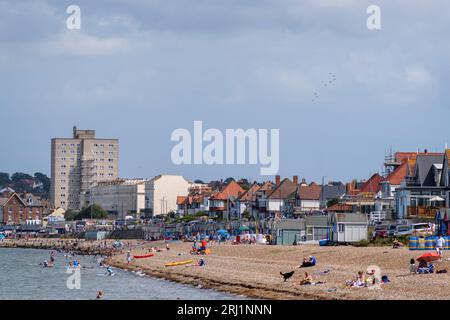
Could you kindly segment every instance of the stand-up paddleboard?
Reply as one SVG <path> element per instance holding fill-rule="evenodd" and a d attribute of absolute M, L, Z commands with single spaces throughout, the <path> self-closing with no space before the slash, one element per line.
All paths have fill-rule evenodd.
<path fill-rule="evenodd" d="M 183 265 L 188 264 L 193 262 L 193 260 L 187 260 L 183 261 L 175 262 L 166 263 L 165 265 L 166 267 L 175 266 Z"/>
<path fill-rule="evenodd" d="M 114 276 L 117 274 L 115 273 L 110 274 L 106 273 L 107 274 L 103 273 L 99 273 L 95 275 L 100 276 L 106 276 L 104 277 Z"/>
<path fill-rule="evenodd" d="M 148 254 L 142 255 L 134 255 L 133 258 L 135 259 L 139 259 L 152 257 L 155 255 L 152 253 Z"/>

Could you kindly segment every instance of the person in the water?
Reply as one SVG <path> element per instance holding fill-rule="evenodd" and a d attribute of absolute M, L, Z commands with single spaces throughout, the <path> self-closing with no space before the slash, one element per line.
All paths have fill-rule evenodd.
<path fill-rule="evenodd" d="M 98 291 L 98 293 L 96 299 L 102 299 L 103 298 L 103 294 L 102 291 Z"/>
<path fill-rule="evenodd" d="M 107 269 L 107 274 L 110 276 L 114 275 L 112 274 L 114 273 L 112 268 L 110 267 L 112 266 L 108 266 Z"/>

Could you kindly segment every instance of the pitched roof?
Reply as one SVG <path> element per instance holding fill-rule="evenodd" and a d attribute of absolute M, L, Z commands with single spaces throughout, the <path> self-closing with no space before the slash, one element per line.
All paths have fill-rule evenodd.
<path fill-rule="evenodd" d="M 323 227 L 324 225 L 325 227 L 329 224 L 327 224 L 328 216 L 326 215 L 306 215 L 305 218 L 305 222 L 306 226 L 310 227 L 311 226 Z"/>
<path fill-rule="evenodd" d="M 377 173 L 375 173 L 366 181 L 360 189 L 360 193 L 377 193 L 381 188 L 380 184 L 383 178 Z"/>
<path fill-rule="evenodd" d="M 214 200 L 226 200 L 231 197 L 237 197 L 241 194 L 245 192 L 245 191 L 238 183 L 233 180 L 228 184 L 220 191 L 212 194 L 211 199 Z"/>
<path fill-rule="evenodd" d="M 240 202 L 241 201 L 253 201 L 256 197 L 256 192 L 262 187 L 255 183 L 246 191 L 239 197 Z"/>
<path fill-rule="evenodd" d="M 430 186 L 435 185 L 434 176 L 432 169 L 433 164 L 443 164 L 444 154 L 442 153 L 438 155 L 432 154 L 418 154 L 416 161 L 416 175 L 417 183 L 422 186 Z"/>
<path fill-rule="evenodd" d="M 320 198 L 321 191 L 322 189 L 320 185 L 315 184 L 311 184 L 306 186 L 303 185 L 299 186 L 297 190 L 298 190 L 299 199 L 304 200 L 319 200 Z"/>
<path fill-rule="evenodd" d="M 385 178 L 383 181 L 389 181 L 391 185 L 400 185 L 400 184 L 404 179 L 407 174 L 407 169 L 410 160 L 406 160 Z"/>
<path fill-rule="evenodd" d="M 21 197 L 16 193 L 9 193 L 11 194 L 4 193 L 0 198 L 0 206 L 2 206 L 6 204 L 11 198 L 16 197 L 24 206 L 28 206 L 27 205 Z"/>
<path fill-rule="evenodd" d="M 346 193 L 346 189 L 345 185 L 341 182 L 333 182 L 333 183 L 326 185 L 325 184 L 322 188 L 322 196 L 324 200 L 324 201 L 330 199 L 339 198 Z"/>
<path fill-rule="evenodd" d="M 273 199 L 271 200 L 280 199 L 285 199 L 289 197 L 292 193 L 296 192 L 298 186 L 287 178 L 286 178 L 281 181 L 279 185 L 274 188 L 269 194 L 267 198 L 268 199 Z"/>
<path fill-rule="evenodd" d="M 267 191 L 271 190 L 275 187 L 274 183 L 270 181 L 266 181 L 260 188 L 259 191 Z"/>
<path fill-rule="evenodd" d="M 184 204 L 185 201 L 187 197 L 185 196 L 177 196 L 177 202 L 176 200 L 177 205 L 181 205 Z"/>
<path fill-rule="evenodd" d="M 450 167 L 450 149 L 446 149 L 445 152 L 445 153 L 447 160 L 447 166 Z"/>

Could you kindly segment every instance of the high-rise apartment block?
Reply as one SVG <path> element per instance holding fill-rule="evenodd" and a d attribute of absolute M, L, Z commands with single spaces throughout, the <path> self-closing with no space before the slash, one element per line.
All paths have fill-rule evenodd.
<path fill-rule="evenodd" d="M 90 191 L 93 186 L 101 181 L 114 180 L 118 178 L 119 146 L 119 139 L 99 139 L 95 137 L 95 130 L 80 130 L 75 127 L 73 127 L 73 138 L 53 138 L 51 141 L 51 177 L 50 200 L 52 208 L 60 208 L 78 210 L 85 206 L 90 204 Z"/>

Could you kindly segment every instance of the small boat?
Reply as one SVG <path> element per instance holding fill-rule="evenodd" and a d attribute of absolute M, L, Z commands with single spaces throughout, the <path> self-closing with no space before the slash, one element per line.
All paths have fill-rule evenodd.
<path fill-rule="evenodd" d="M 134 255 L 133 258 L 136 259 L 148 258 L 154 256 L 154 254 L 152 253 L 148 253 L 150 254 L 138 255 Z"/>
<path fill-rule="evenodd" d="M 166 263 L 165 266 L 168 267 L 173 266 L 177 266 L 191 263 L 194 261 L 192 260 L 187 260 L 183 261 L 175 262 Z"/>

